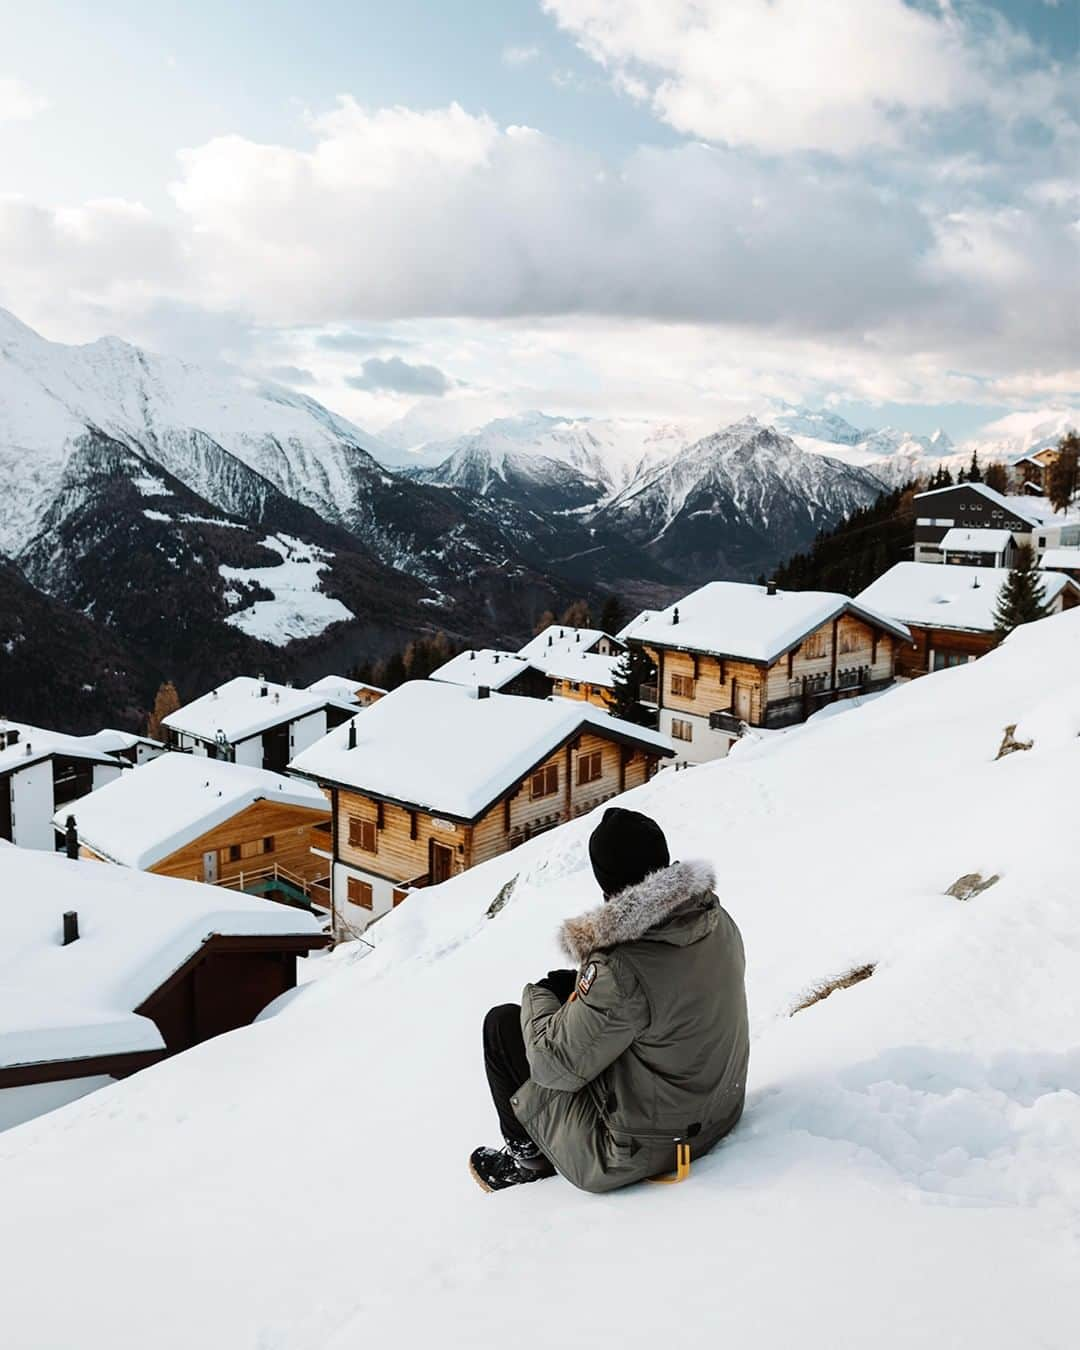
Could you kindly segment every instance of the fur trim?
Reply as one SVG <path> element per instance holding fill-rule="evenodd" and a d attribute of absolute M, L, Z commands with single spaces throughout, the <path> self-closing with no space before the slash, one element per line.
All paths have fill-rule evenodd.
<path fill-rule="evenodd" d="M 621 891 L 603 905 L 564 922 L 560 931 L 561 945 L 568 956 L 579 964 L 592 952 L 635 940 L 665 920 L 677 909 L 695 896 L 714 889 L 715 875 L 711 864 L 702 860 L 675 863 L 652 873 L 641 881 Z"/>

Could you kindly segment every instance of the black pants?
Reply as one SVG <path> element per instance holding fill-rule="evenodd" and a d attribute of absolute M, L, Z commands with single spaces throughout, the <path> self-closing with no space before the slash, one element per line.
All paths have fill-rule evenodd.
<path fill-rule="evenodd" d="M 509 1142 L 531 1142 L 529 1136 L 515 1117 L 510 1099 L 531 1075 L 520 1024 L 521 1008 L 516 1004 L 507 1004 L 490 1009 L 483 1023 L 483 1041 L 485 1065 L 489 1086 L 504 1138 Z"/>

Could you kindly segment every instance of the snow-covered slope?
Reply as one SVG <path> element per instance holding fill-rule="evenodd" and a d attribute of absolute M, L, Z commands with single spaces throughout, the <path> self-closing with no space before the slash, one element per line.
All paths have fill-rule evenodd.
<path fill-rule="evenodd" d="M 896 487 L 936 468 L 955 454 L 955 447 L 945 432 L 939 429 L 928 436 L 917 435 L 895 427 L 861 430 L 834 413 L 784 405 L 769 419 L 776 429 L 790 436 L 800 448 L 808 453 L 821 455 L 868 470 L 886 487 Z"/>
<path fill-rule="evenodd" d="M 793 440 L 749 417 L 693 444 L 669 460 L 639 475 L 595 516 L 595 526 L 614 530 L 648 548 L 649 552 L 693 581 L 719 576 L 750 577 L 811 542 L 818 529 L 833 525 L 854 508 L 874 501 L 882 485 L 865 469 L 801 451 Z"/>
<path fill-rule="evenodd" d="M 1080 761 L 1080 612 L 1025 628 L 980 662 L 930 676 L 805 728 L 742 744 L 729 760 L 661 777 L 624 800 L 659 817 L 679 858 L 707 857 L 745 937 L 753 1039 L 747 1113 L 737 1130 L 677 1188 L 645 1186 L 597 1198 L 556 1179 L 494 1197 L 479 1193 L 464 1169 L 471 1147 L 496 1138 L 478 1040 L 483 1013 L 562 960 L 554 938 L 561 919 L 598 902 L 585 857 L 589 816 L 406 903 L 368 933 L 377 950 L 342 948 L 276 1015 L 0 1137 L 0 1189 L 4 1197 L 5 1339 L 20 1350 L 228 1347 L 232 1350 L 349 1350 L 360 1345 L 517 1347 L 798 1346 L 808 1350 L 1069 1349 L 1080 1321 L 1080 907 L 1076 906 L 1075 783 Z M 815 986 L 871 963 L 871 977 L 791 1016 Z M 946 893 L 961 875 L 1001 878 L 966 903 Z M 1033 748 L 996 759 L 1006 725 Z M 489 919 L 489 905 L 516 876 L 507 904 Z M 57 1297 L 58 1234 L 63 1234 L 63 1297 Z M 1038 830 L 1020 823 L 1037 801 Z"/>
<path fill-rule="evenodd" d="M 981 459 L 1000 459 L 1013 460 L 1025 454 L 1055 445 L 1066 432 L 1080 430 L 1080 409 L 1073 407 L 1011 413 L 983 427 L 979 434 L 965 442 L 962 448 L 969 456 L 972 450 L 977 450 Z"/>

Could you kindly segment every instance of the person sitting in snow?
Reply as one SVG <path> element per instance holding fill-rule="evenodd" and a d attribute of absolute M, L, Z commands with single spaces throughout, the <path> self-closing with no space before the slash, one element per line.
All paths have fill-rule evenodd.
<path fill-rule="evenodd" d="M 589 854 L 605 904 L 562 924 L 561 944 L 578 969 L 554 971 L 524 990 L 522 1003 L 491 1008 L 483 1025 L 484 1064 L 506 1146 L 501 1149 L 478 1147 L 468 1160 L 473 1177 L 487 1192 L 559 1174 L 584 1190 L 599 1194 L 671 1170 L 677 1141 L 689 1143 L 692 1158 L 704 1154 L 737 1124 L 743 1109 L 749 1052 L 742 938 L 737 926 L 713 894 L 714 874 L 707 862 L 671 862 L 665 835 L 653 819 L 633 811 L 609 807 L 589 840 Z"/>

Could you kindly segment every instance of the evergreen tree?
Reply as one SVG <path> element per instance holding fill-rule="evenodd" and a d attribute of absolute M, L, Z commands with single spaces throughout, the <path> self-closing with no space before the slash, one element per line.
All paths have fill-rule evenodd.
<path fill-rule="evenodd" d="M 167 730 L 162 726 L 165 717 L 180 708 L 180 700 L 175 686 L 170 680 L 160 685 L 156 694 L 152 710 L 148 716 L 146 733 L 151 739 L 164 740 Z"/>
<path fill-rule="evenodd" d="M 983 475 L 983 480 L 986 486 L 1002 494 L 1007 492 L 1009 484 L 1008 470 L 1002 461 L 994 461 L 987 465 Z"/>
<path fill-rule="evenodd" d="M 977 450 L 973 450 L 971 462 L 967 474 L 967 481 L 974 483 L 983 482 L 983 474 L 979 464 Z"/>
<path fill-rule="evenodd" d="M 644 651 L 637 647 L 631 647 L 621 657 L 615 666 L 614 685 L 608 709 L 614 716 L 639 725 L 654 725 L 654 715 L 652 710 L 643 706 L 640 700 L 642 685 L 656 681 L 656 669 Z"/>
<path fill-rule="evenodd" d="M 1019 546 L 1015 564 L 1002 586 L 994 613 L 995 629 L 1002 638 L 1020 625 L 1043 618 L 1048 613 L 1044 586 L 1035 568 L 1035 556 L 1029 544 Z"/>
<path fill-rule="evenodd" d="M 1055 511 L 1064 511 L 1069 507 L 1080 485 L 1080 437 L 1074 430 L 1062 437 L 1058 445 L 1058 458 L 1049 468 L 1047 475 L 1047 494 Z"/>
<path fill-rule="evenodd" d="M 599 618 L 599 626 L 602 631 L 612 635 L 617 634 L 627 621 L 626 611 L 618 596 L 611 594 L 606 599 L 601 610 Z"/>

